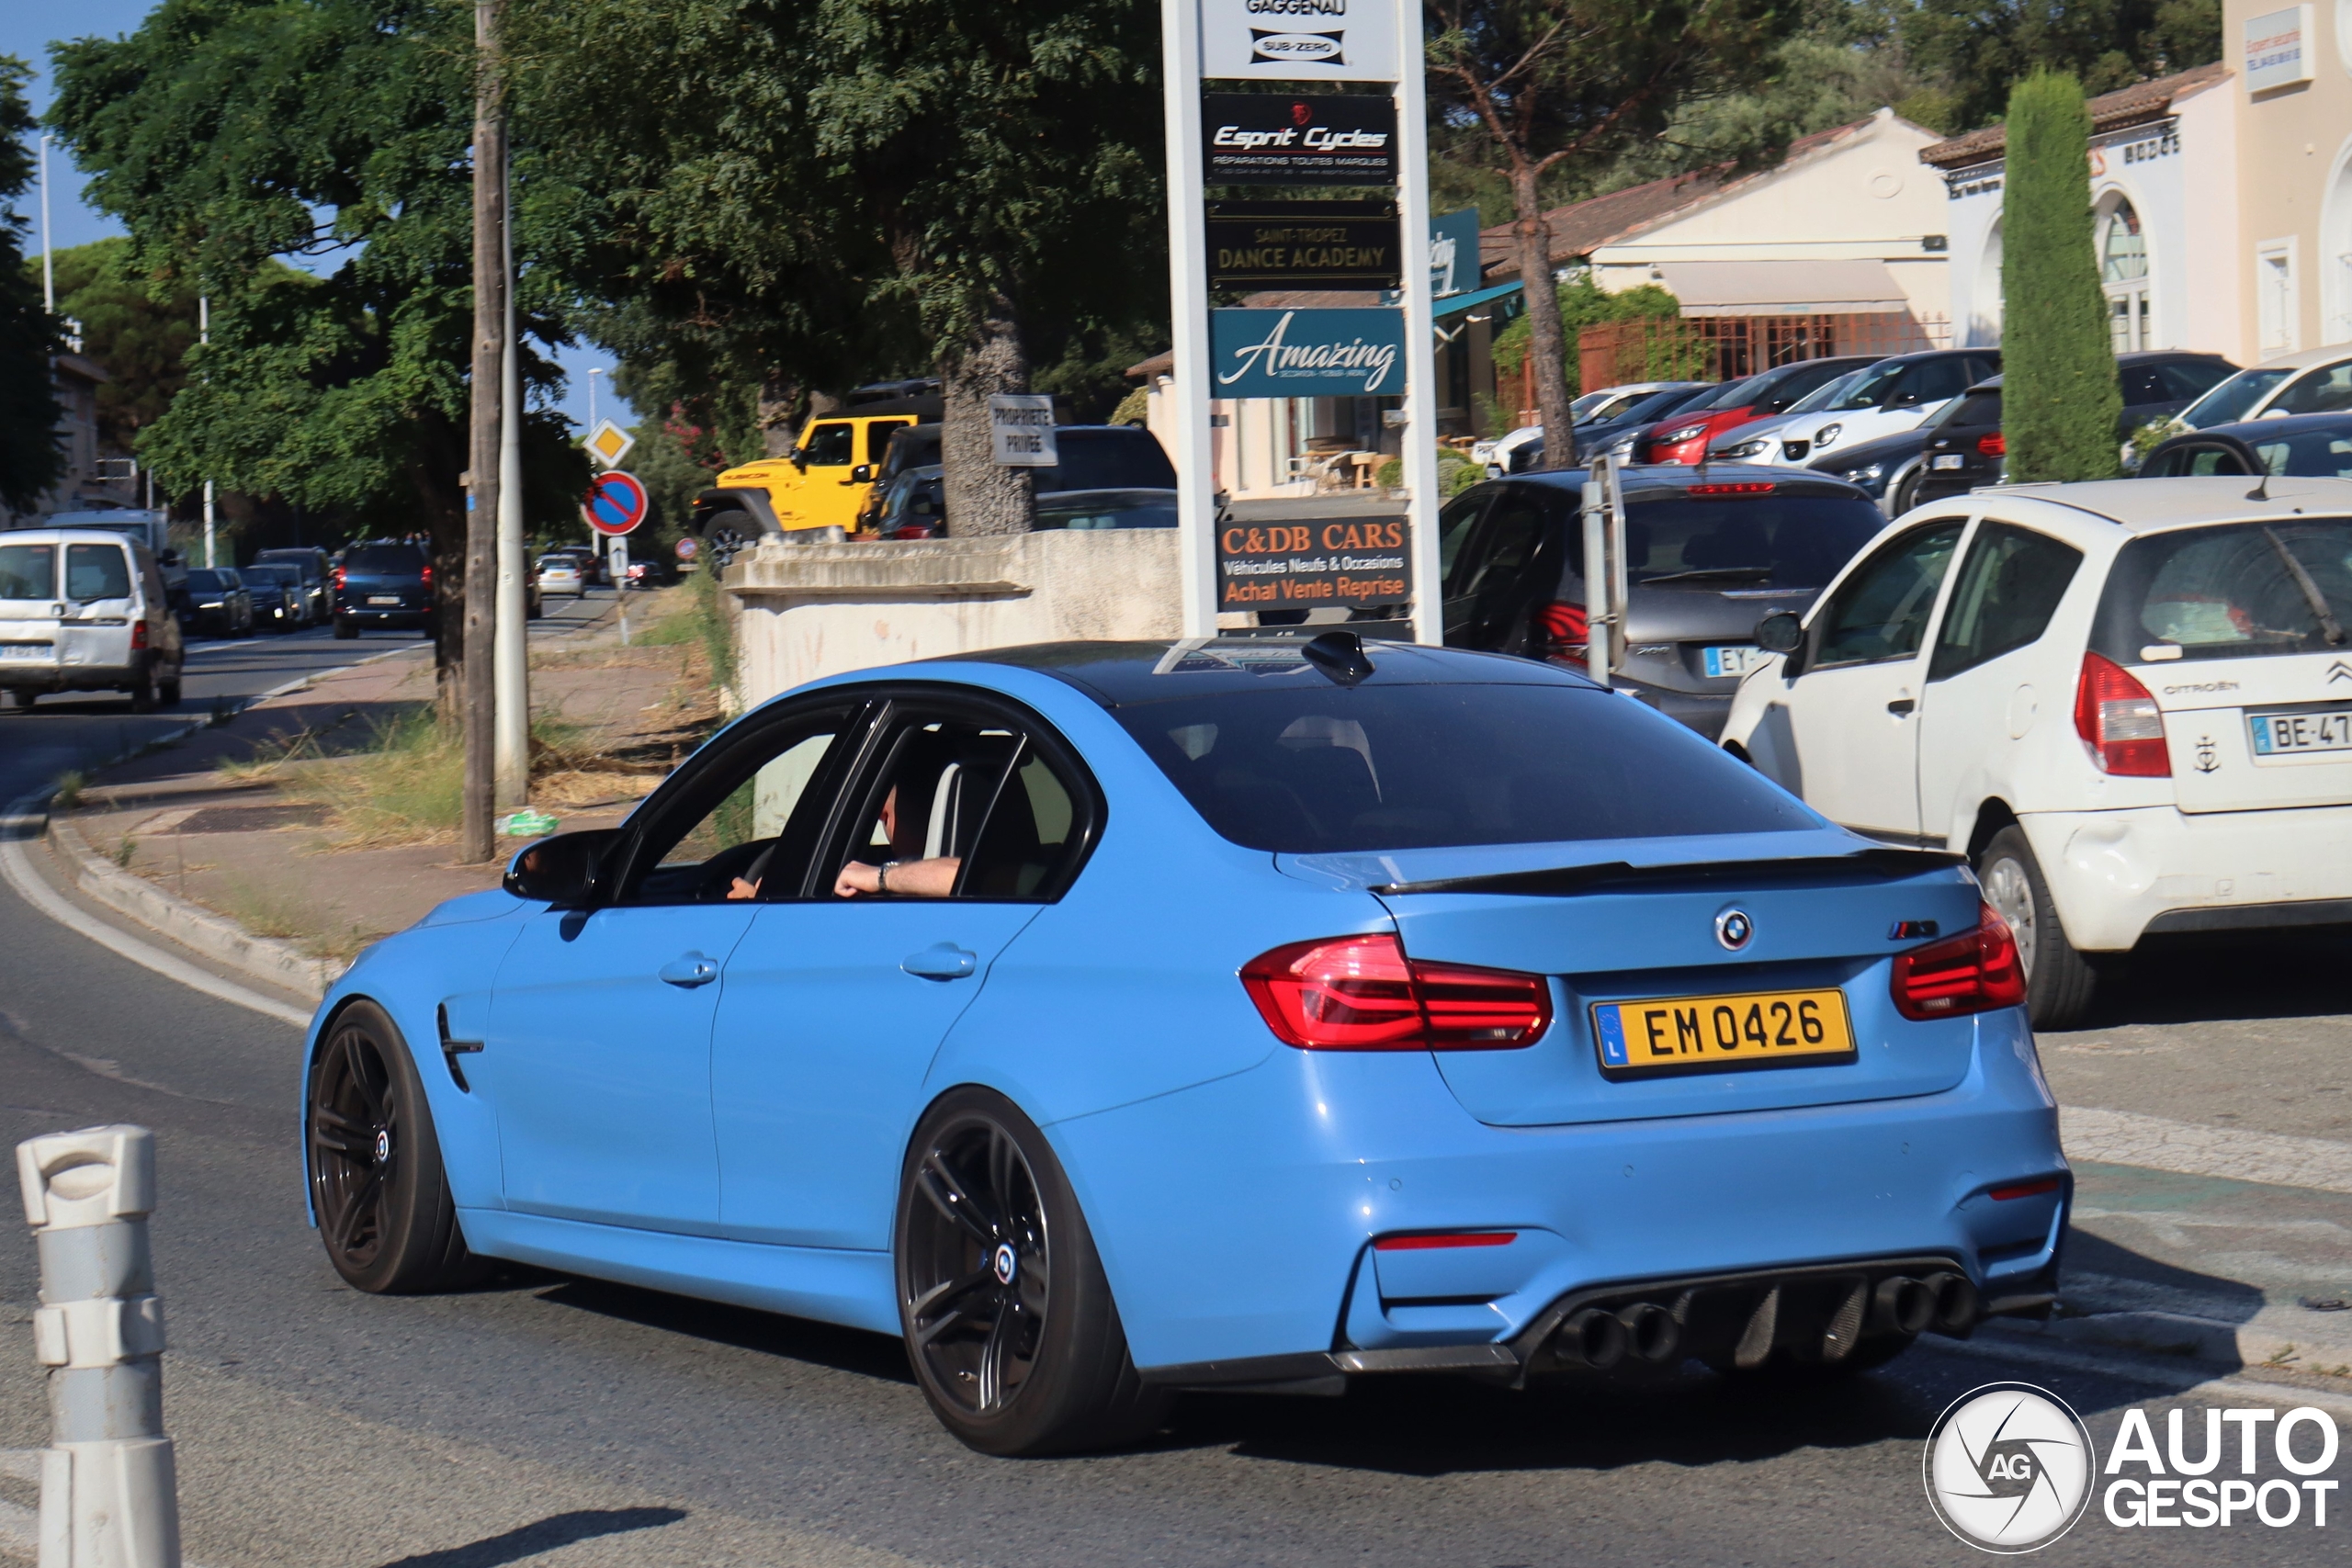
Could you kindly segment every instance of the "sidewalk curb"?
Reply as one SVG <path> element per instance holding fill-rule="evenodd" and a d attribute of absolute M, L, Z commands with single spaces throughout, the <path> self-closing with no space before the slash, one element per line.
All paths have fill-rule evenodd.
<path fill-rule="evenodd" d="M 2106 1313 L 2038 1323 L 2001 1319 L 1989 1320 L 1984 1328 L 2002 1339 L 2052 1344 L 2081 1352 L 2120 1351 L 2136 1356 L 2233 1369 L 2266 1369 L 2345 1377 L 2348 1396 L 2352 1396 L 2352 1343 L 2309 1337 L 2290 1340 L 2267 1326 L 2233 1325 L 2216 1320 L 2159 1311 L 2141 1310 Z"/>
<path fill-rule="evenodd" d="M 73 870 L 79 889 L 106 907 L 219 963 L 314 1003 L 320 1000 L 348 965 L 308 956 L 283 942 L 249 933 L 230 919 L 173 896 L 146 879 L 121 869 L 96 853 L 78 829 L 63 818 L 51 815 L 47 836 Z"/>

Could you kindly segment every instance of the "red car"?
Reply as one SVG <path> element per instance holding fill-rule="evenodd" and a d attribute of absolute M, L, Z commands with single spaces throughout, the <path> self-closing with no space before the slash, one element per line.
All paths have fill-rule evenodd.
<path fill-rule="evenodd" d="M 1876 355 L 1800 360 L 1728 382 L 1656 425 L 1634 446 L 1634 461 L 1650 464 L 1696 464 L 1717 436 L 1747 423 L 1781 413 L 1824 384 L 1882 357 Z"/>

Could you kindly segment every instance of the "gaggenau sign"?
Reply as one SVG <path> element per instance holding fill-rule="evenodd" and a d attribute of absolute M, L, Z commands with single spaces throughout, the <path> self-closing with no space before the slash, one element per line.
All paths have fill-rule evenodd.
<path fill-rule="evenodd" d="M 1202 73 L 1205 78 L 1242 79 L 1395 81 L 1398 73 L 1398 0 L 1201 0 Z"/>

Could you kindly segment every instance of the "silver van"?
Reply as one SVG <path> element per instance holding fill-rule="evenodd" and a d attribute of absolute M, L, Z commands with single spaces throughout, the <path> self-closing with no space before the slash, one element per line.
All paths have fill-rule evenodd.
<path fill-rule="evenodd" d="M 0 533 L 0 701 L 17 710 L 30 707 L 39 694 L 74 691 L 121 691 L 130 694 L 134 712 L 175 705 L 181 696 L 184 655 L 182 636 L 154 556 L 144 542 L 119 532 L 83 528 L 30 528 Z"/>

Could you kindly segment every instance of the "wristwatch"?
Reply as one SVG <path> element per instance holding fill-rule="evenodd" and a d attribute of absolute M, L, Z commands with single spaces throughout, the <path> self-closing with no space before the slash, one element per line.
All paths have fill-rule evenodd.
<path fill-rule="evenodd" d="M 877 894 L 888 893 L 888 874 L 897 862 L 882 863 L 877 868 Z"/>

